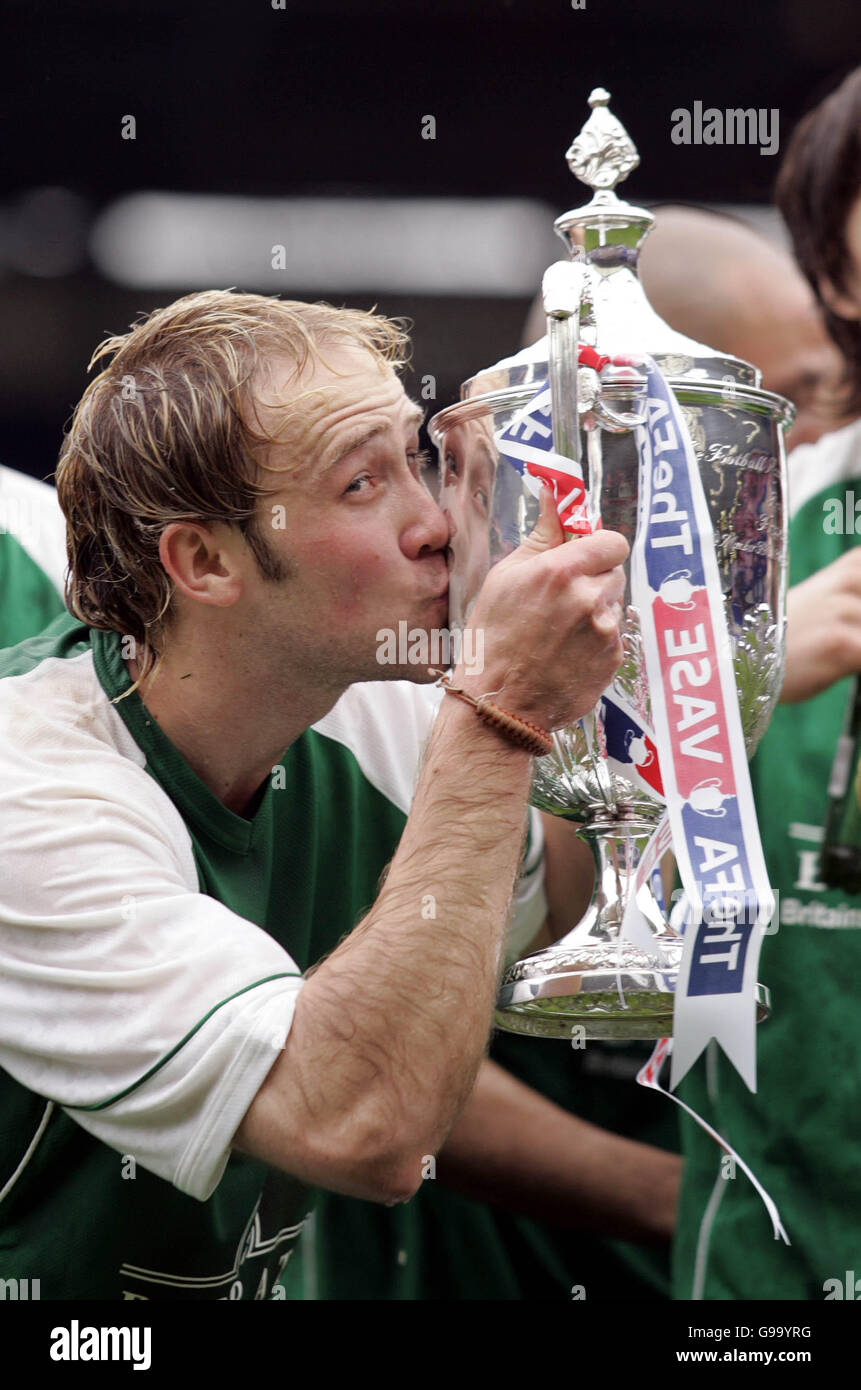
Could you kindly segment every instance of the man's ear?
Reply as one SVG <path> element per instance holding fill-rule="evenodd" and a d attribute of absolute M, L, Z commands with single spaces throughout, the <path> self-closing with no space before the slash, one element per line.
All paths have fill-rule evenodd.
<path fill-rule="evenodd" d="M 861 295 L 857 298 L 838 290 L 828 278 L 823 277 L 819 282 L 819 292 L 824 302 L 833 313 L 842 318 L 849 320 L 856 320 L 861 319 Z"/>
<path fill-rule="evenodd" d="M 159 554 L 163 566 L 178 591 L 191 599 L 216 607 L 231 607 L 241 595 L 242 587 L 240 568 L 236 563 L 235 544 L 224 526 L 207 526 L 194 522 L 176 522 L 168 525 L 160 537 Z"/>

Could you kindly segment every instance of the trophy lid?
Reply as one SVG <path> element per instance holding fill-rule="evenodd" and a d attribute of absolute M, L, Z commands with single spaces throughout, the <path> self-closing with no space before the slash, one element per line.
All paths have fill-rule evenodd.
<path fill-rule="evenodd" d="M 655 221 L 654 214 L 620 199 L 614 189 L 640 162 L 636 147 L 624 127 L 609 110 L 610 93 L 599 86 L 589 96 L 590 116 L 564 156 L 572 172 L 593 191 L 590 202 L 557 218 L 553 228 L 566 243 L 573 258 L 584 259 L 594 270 L 591 300 L 581 309 L 580 336 L 605 354 L 650 354 L 669 378 L 686 382 L 758 388 L 762 375 L 756 367 L 733 356 L 719 352 L 672 329 L 651 307 L 638 277 L 638 251 Z M 547 377 L 547 337 L 520 352 L 478 373 L 461 386 L 462 399 Z"/>

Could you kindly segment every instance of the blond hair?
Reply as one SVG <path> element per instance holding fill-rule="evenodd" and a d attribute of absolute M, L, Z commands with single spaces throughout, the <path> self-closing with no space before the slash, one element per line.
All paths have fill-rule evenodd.
<path fill-rule="evenodd" d="M 137 322 L 127 334 L 108 338 L 96 350 L 87 369 L 109 357 L 111 361 L 90 384 L 77 407 L 61 451 L 56 476 L 59 501 L 66 518 L 69 573 L 65 601 L 74 615 L 91 626 L 133 637 L 140 680 L 157 672 L 175 589 L 159 558 L 159 538 L 169 523 L 187 520 L 235 525 L 243 532 L 265 578 L 281 579 L 283 571 L 255 526 L 256 500 L 267 492 L 259 478 L 267 466 L 260 449 L 275 438 L 261 427 L 252 386 L 270 356 L 292 361 L 297 378 L 310 361 L 324 362 L 322 347 L 341 344 L 365 349 L 381 364 L 399 370 L 406 361 L 408 342 L 404 322 L 368 312 L 225 291 L 191 294 Z"/>

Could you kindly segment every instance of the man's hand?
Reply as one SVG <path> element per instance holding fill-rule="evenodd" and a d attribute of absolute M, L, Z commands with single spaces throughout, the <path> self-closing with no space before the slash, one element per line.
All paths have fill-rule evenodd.
<path fill-rule="evenodd" d="M 811 698 L 841 679 L 861 671 L 861 546 L 856 546 L 809 578 L 790 589 L 787 598 L 787 639 L 786 672 L 780 698 L 781 703 L 794 703 Z"/>
<path fill-rule="evenodd" d="M 470 626 L 484 630 L 485 667 L 480 675 L 463 666 L 456 670 L 453 683 L 477 695 L 496 690 L 498 701 L 514 713 L 552 731 L 588 713 L 611 680 L 623 656 L 619 628 L 625 580 L 622 564 L 630 549 L 621 534 L 605 530 L 562 545 L 564 535 L 550 488 L 543 488 L 538 526 L 517 550 L 489 571 L 472 611 Z"/>

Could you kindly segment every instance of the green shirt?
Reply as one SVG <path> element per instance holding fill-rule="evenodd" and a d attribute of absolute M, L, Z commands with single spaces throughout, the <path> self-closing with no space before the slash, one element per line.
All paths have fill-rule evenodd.
<path fill-rule="evenodd" d="M 65 615 L 39 636 L 0 654 L 0 833 L 4 861 L 0 887 L 0 1278 L 40 1279 L 42 1298 L 262 1298 L 270 1295 L 312 1201 L 305 1187 L 229 1150 L 231 1135 L 275 1059 L 273 1029 L 290 1015 L 301 972 L 334 946 L 376 898 L 380 871 L 394 852 L 405 821 L 404 811 L 372 785 L 349 746 L 351 728 L 361 732 L 363 691 L 347 692 L 329 718 L 333 736 L 309 729 L 287 751 L 250 820 L 233 814 L 201 783 L 135 695 L 109 705 L 129 684 L 117 634 L 89 631 Z M 398 775 L 378 754 L 372 776 Z"/>
<path fill-rule="evenodd" d="M 65 564 L 65 523 L 54 488 L 14 469 L 0 465 L 0 648 L 13 645 L 38 632 L 65 609 L 61 597 Z"/>
<path fill-rule="evenodd" d="M 673 1271 L 678 1298 L 808 1300 L 825 1298 L 832 1278 L 843 1282 L 848 1269 L 861 1273 L 861 1035 L 857 1005 L 861 988 L 861 900 L 824 886 L 818 880 L 818 851 L 822 840 L 830 770 L 851 684 L 843 680 L 802 705 L 779 705 L 751 768 L 770 883 L 779 893 L 779 930 L 764 939 L 759 976 L 772 992 L 772 1017 L 758 1029 L 758 1092 L 752 1095 L 714 1044 L 683 1086 L 683 1097 L 736 1148 L 777 1203 L 792 1246 L 773 1239 L 771 1224 L 759 1197 L 741 1171 L 735 1174 L 715 1144 L 688 1118 L 682 1120 L 685 1171 Z M 798 584 L 856 544 L 856 535 L 825 528 L 836 498 L 843 505 L 846 490 L 861 473 L 861 429 L 854 425 L 798 453 L 800 500 L 790 531 L 791 582 Z"/>
<path fill-rule="evenodd" d="M 11 534 L 0 532 L 0 647 L 11 646 L 38 632 L 64 610 L 63 602 L 52 582 Z"/>

